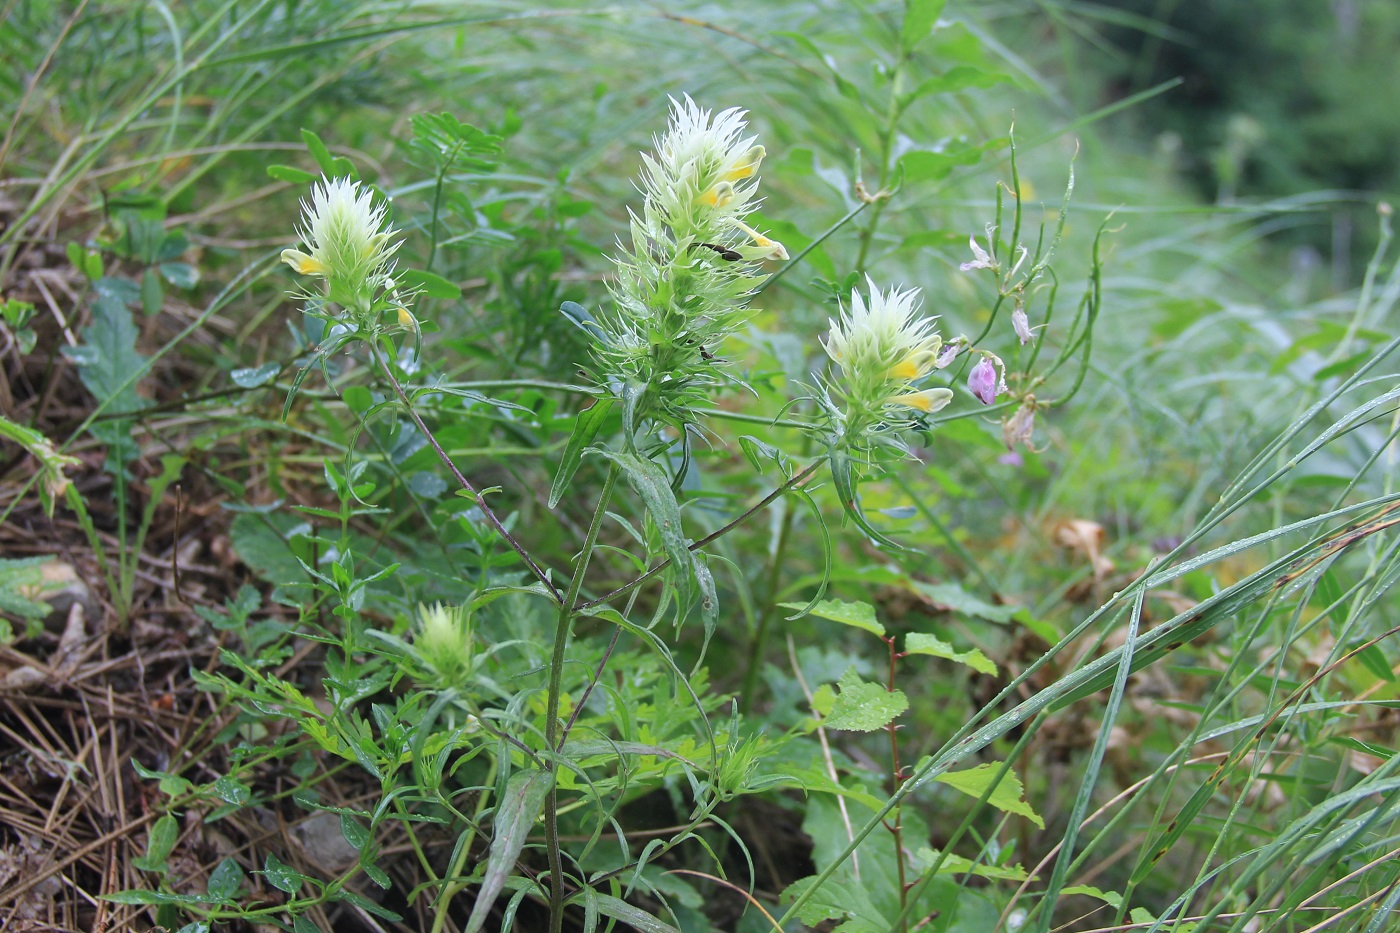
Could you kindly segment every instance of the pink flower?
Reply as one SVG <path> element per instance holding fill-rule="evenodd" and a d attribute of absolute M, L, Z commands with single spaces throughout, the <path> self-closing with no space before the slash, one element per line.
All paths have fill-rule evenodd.
<path fill-rule="evenodd" d="M 968 378 L 968 387 L 977 398 L 984 404 L 990 405 L 994 403 L 1000 391 L 1005 390 L 1005 384 L 999 377 L 996 366 L 989 357 L 984 357 L 972 368 Z"/>

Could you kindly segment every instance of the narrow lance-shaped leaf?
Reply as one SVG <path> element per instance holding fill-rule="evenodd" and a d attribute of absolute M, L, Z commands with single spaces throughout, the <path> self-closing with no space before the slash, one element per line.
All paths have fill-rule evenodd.
<path fill-rule="evenodd" d="M 532 770 L 515 773 L 510 779 L 497 809 L 493 827 L 493 836 L 486 870 L 466 927 L 467 933 L 478 933 L 487 919 L 491 908 L 516 864 L 532 826 L 540 813 L 553 776 L 547 771 Z"/>

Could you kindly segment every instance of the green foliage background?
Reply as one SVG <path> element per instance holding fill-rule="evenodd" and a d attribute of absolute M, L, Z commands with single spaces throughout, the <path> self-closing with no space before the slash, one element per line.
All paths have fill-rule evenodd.
<path fill-rule="evenodd" d="M 180 616 L 204 655 L 181 680 L 210 714 L 159 755 L 131 752 L 159 815 L 129 846 L 141 886 L 100 889 L 130 927 L 364 929 L 540 928 L 937 930 L 1056 929 L 1387 930 L 1400 899 L 1394 850 L 1396 485 L 1395 269 L 1384 197 L 1395 190 L 1397 12 L 1388 5 L 1169 2 L 624 4 L 56 3 L 14 2 L 0 27 L 7 120 L 0 275 L 6 297 L 44 309 L 44 269 L 67 276 L 56 324 L 8 308 L 5 417 L 75 455 L 53 535 L 104 591 L 103 635 L 123 645 L 166 598 L 142 576 L 142 553 L 163 549 L 175 484 L 198 490 L 208 537 L 226 534 L 238 566 Z M 582 423 L 601 446 L 625 430 L 566 303 L 596 311 L 637 195 L 638 161 L 682 93 L 710 108 L 743 106 L 767 150 L 760 226 L 801 257 L 756 298 L 752 324 L 714 348 L 748 388 L 717 393 L 694 449 L 628 462 L 629 480 L 569 439 Z M 823 374 L 818 335 L 867 272 L 882 284 L 918 285 L 945 335 L 966 334 L 1007 359 L 1014 393 L 1045 401 L 1031 446 L 1007 451 L 1000 421 L 1015 409 L 983 410 L 950 369 L 957 402 L 858 488 L 867 534 L 839 478 L 823 473 L 705 548 L 718 615 L 688 606 L 689 572 L 621 593 L 640 572 L 729 524 L 819 459 L 795 385 Z M 351 332 L 328 306 L 300 304 L 278 260 L 312 178 L 353 173 L 378 189 L 405 236 L 400 265 L 420 287 L 414 330 Z M 1037 342 L 1022 347 L 992 279 L 962 271 L 970 235 L 1007 257 L 1056 237 L 1070 172 L 1075 180 L 1052 270 L 1027 299 Z M 332 873 L 257 825 L 267 812 L 289 826 L 329 813 L 354 853 Z M 414 639 L 421 603 L 468 606 L 467 657 L 436 667 Z M 36 506 L 38 441 L 18 439 L 5 520 Z M 391 388 L 397 380 L 446 455 L 484 496 L 465 495 Z M 548 589 L 567 588 L 580 548 L 594 560 L 561 618 Z M 0 608 L 23 616 L 34 601 L 18 562 Z M 490 521 L 493 514 L 549 575 L 536 582 Z M 236 841 L 215 859 L 198 846 L 205 825 Z M 551 702 L 578 722 L 554 750 Z M 551 645 L 573 622 L 566 663 L 552 668 Z M 57 392 L 81 415 L 58 419 L 43 400 Z M 546 880 L 569 873 L 568 908 Z M 20 625 L 36 658 L 54 647 Z"/>

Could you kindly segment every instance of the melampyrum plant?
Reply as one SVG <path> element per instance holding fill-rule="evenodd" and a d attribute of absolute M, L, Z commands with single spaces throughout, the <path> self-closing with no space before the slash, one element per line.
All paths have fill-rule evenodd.
<path fill-rule="evenodd" d="M 843 299 L 809 357 L 825 362 L 790 376 L 791 450 L 739 437 L 755 469 L 778 468 L 773 489 L 702 538 L 689 534 L 684 485 L 696 445 L 736 444 L 725 418 L 747 389 L 730 359 L 755 314 L 752 299 L 790 254 L 752 222 L 766 151 L 737 107 L 713 113 L 686 96 L 672 102 L 669 124 L 642 158 L 639 204 L 631 207 L 605 297 L 594 311 L 570 301 L 561 310 L 589 336 L 592 355 L 579 363 L 589 385 L 530 382 L 530 387 L 586 399 L 555 468 L 548 504 L 582 505 L 590 516 L 569 566 L 552 565 L 511 513 L 498 511 L 511 492 L 478 488 L 429 424 L 432 403 L 454 392 L 478 406 L 462 417 L 492 416 L 522 407 L 442 378 L 420 302 L 424 274 L 406 267 L 408 235 L 394 226 L 385 195 L 330 160 L 303 203 L 297 243 L 281 254 L 300 282 L 295 297 L 306 317 L 323 325 L 291 386 L 286 408 L 310 373 L 348 355 L 365 361 L 369 391 L 336 386 L 358 418 L 357 439 L 376 418 L 390 423 L 395 438 L 417 432 L 456 483 L 467 512 L 449 519 L 480 561 L 452 584 L 460 598 L 393 588 L 400 564 L 377 559 L 353 529 L 383 520 L 375 480 L 353 453 L 324 471 L 337 508 L 305 510 L 338 530 L 301 561 L 308 583 L 289 594 L 301 605 L 301 631 L 325 649 L 324 703 L 273 665 L 288 658 L 287 642 L 224 656 L 231 672 L 206 681 L 245 709 L 244 734 L 259 749 L 250 723 L 260 717 L 287 720 L 305 748 L 367 774 L 377 801 L 339 812 L 359 860 L 336 878 L 315 878 L 269 861 L 265 877 L 291 897 L 277 907 L 239 907 L 235 883 L 217 901 L 181 904 L 201 921 L 239 915 L 307 926 L 313 913 L 341 900 L 390 918 L 399 914 L 355 891 L 359 877 L 385 889 L 394 884 L 379 863 L 385 834 L 393 830 L 417 852 L 422 881 L 402 896 L 441 930 L 451 921 L 475 932 L 500 908 L 506 929 L 527 900 L 542 905 L 556 933 L 570 911 L 668 931 L 681 915 L 657 882 L 656 863 L 684 848 L 713 852 L 716 831 L 745 846 L 723 815 L 735 796 L 808 784 L 764 764 L 791 737 L 751 731 L 733 701 L 710 688 L 704 648 L 727 616 L 707 547 L 785 496 L 809 506 L 828 562 L 832 548 L 819 487 L 830 480 L 838 510 L 870 543 L 899 550 L 860 507 L 860 485 L 901 469 L 915 440 L 936 437 L 941 418 L 1000 413 L 1008 445 L 1031 442 L 1034 412 L 1067 399 L 1036 401 L 1033 390 L 1076 359 L 1081 379 L 1098 301 L 1097 270 L 1049 366 L 1012 372 L 981 336 L 945 335 L 919 287 L 867 279 Z M 1043 339 L 1055 301 L 1046 276 L 1058 233 L 1029 256 L 1019 242 L 1020 200 L 1005 230 L 1000 208 L 964 272 L 990 271 L 1015 312 L 991 343 Z M 892 681 L 874 686 L 842 678 L 837 707 L 813 705 L 814 715 L 889 730 L 895 794 L 903 774 Z M 619 807 L 654 789 L 664 789 L 681 807 L 682 824 L 642 844 L 619 827 Z M 895 812 L 893 848 L 881 847 L 902 880 L 920 870 L 916 817 Z M 890 661 L 919 653 L 977 665 L 979 655 L 921 635 L 899 652 L 888 638 Z M 673 631 L 694 614 L 703 623 L 703 642 L 688 672 L 679 664 Z M 903 881 L 878 899 L 891 922 L 916 908 Z M 796 613 L 846 621 L 823 600 L 825 573 Z M 624 898 L 636 889 L 667 906 L 652 917 Z M 393 608 L 394 627 L 375 625 L 365 610 L 374 600 Z M 613 629 L 610 641 L 572 636 L 583 620 Z M 591 460 L 604 474 L 592 501 L 581 466 Z M 228 630 L 244 633 L 248 606 L 229 606 Z M 451 839 L 449 858 L 429 857 L 433 832 Z M 610 562 L 606 588 L 588 569 L 603 554 Z M 1034 336 L 1026 316 L 1041 295 L 1047 299 Z M 966 410 L 950 412 L 964 381 Z M 813 897 L 821 880 L 793 895 Z"/>

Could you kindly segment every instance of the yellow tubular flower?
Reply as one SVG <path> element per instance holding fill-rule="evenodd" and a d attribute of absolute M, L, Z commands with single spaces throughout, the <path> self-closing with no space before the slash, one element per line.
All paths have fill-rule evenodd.
<path fill-rule="evenodd" d="M 739 160 L 721 175 L 722 181 L 733 182 L 748 178 L 756 173 L 767 152 L 762 145 L 755 145 L 742 155 Z"/>
<path fill-rule="evenodd" d="M 952 391 L 946 388 L 931 388 L 917 392 L 899 395 L 889 398 L 889 403 L 911 408 L 926 413 L 931 413 L 939 411 L 949 403 L 953 397 Z"/>
<path fill-rule="evenodd" d="M 739 251 L 747 258 L 787 261 L 789 257 L 787 252 L 782 244 L 760 233 L 741 221 L 734 219 L 734 225 L 752 239 L 752 247 L 739 247 Z"/>
<path fill-rule="evenodd" d="M 299 232 L 310 253 L 297 249 L 284 249 L 280 258 L 300 274 L 326 278 L 331 284 L 333 300 L 344 300 L 375 286 L 377 279 L 387 273 L 398 244 L 390 242 L 394 229 L 386 226 L 386 207 L 374 203 L 372 191 L 349 178 L 326 179 L 312 188 L 310 201 L 302 200 L 303 225 Z"/>
<path fill-rule="evenodd" d="M 880 291 L 868 277 L 869 297 L 854 291 L 839 319 L 833 320 L 825 345 L 826 352 L 842 369 L 841 391 L 846 399 L 848 418 L 858 430 L 891 416 L 884 411 L 889 406 L 931 413 L 941 410 L 953 397 L 948 388 L 918 388 L 917 383 L 933 372 L 943 340 L 933 330 L 933 319 L 918 314 L 918 289 Z"/>

